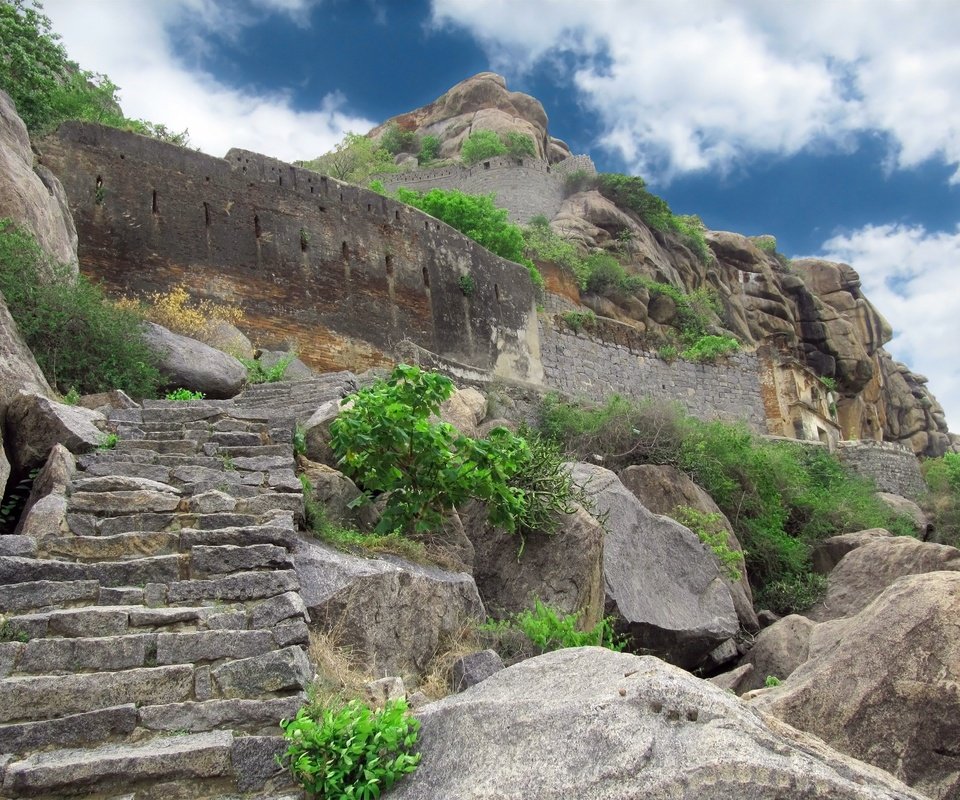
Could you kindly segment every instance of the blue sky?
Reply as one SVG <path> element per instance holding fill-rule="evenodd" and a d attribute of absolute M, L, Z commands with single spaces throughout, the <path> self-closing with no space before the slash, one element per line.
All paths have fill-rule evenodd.
<path fill-rule="evenodd" d="M 575 152 L 589 152 L 601 169 L 641 174 L 679 213 L 697 213 L 713 229 L 774 234 L 787 255 L 822 255 L 852 264 L 861 275 L 867 294 L 896 330 L 889 351 L 928 377 L 950 420 L 960 420 L 960 368 L 953 343 L 960 341 L 960 116 L 960 4 L 952 0 L 813 0 L 784 3 L 750 0 L 134 0 L 45 0 L 45 8 L 72 57 L 86 68 L 107 73 L 121 88 L 125 112 L 190 131 L 193 145 L 218 156 L 235 144 L 289 160 L 314 157 L 332 146 L 347 129 L 361 132 L 390 116 L 424 105 L 462 79 L 486 69 L 505 74 L 510 88 L 535 95 L 547 108 L 551 133 L 567 141 Z"/>

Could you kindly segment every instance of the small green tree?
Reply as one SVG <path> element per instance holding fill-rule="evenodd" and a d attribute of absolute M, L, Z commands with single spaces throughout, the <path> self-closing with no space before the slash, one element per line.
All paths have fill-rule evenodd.
<path fill-rule="evenodd" d="M 391 173 L 399 171 L 390 152 L 373 140 L 359 134 L 348 132 L 333 150 L 310 161 L 297 162 L 299 166 L 345 181 L 360 185 L 366 185 L 374 173 Z"/>
<path fill-rule="evenodd" d="M 525 157 L 534 157 L 536 154 L 536 149 L 534 141 L 531 136 L 516 131 L 512 131 L 507 134 L 506 148 L 509 155 L 515 159 L 520 160 Z"/>
<path fill-rule="evenodd" d="M 405 130 L 395 123 L 389 123 L 380 140 L 380 146 L 392 155 L 396 155 L 400 153 L 413 152 L 417 150 L 417 141 L 415 133 L 409 130 Z"/>
<path fill-rule="evenodd" d="M 418 158 L 419 164 L 424 164 L 439 158 L 441 144 L 439 138 L 433 135 L 427 135 L 422 138 L 420 152 Z"/>
<path fill-rule="evenodd" d="M 461 147 L 461 157 L 464 163 L 469 166 L 475 164 L 484 159 L 506 154 L 507 148 L 497 133 L 489 130 L 479 130 L 470 134 L 464 141 Z"/>

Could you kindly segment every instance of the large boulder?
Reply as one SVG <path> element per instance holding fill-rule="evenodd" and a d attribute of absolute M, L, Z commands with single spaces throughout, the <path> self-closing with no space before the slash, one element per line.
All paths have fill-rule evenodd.
<path fill-rule="evenodd" d="M 935 572 L 904 577 L 892 583 L 875 600 L 853 617 L 819 626 L 833 628 L 830 647 L 820 647 L 785 683 L 756 697 L 751 703 L 800 729 L 816 734 L 836 749 L 883 768 L 931 797 L 947 800 L 960 799 L 960 771 L 957 766 L 960 732 L 960 572 Z"/>
<path fill-rule="evenodd" d="M 572 476 L 591 500 L 596 514 L 605 515 L 606 535 L 604 541 L 603 564 L 607 611 L 616 615 L 635 646 L 662 656 L 682 666 L 695 667 L 713 648 L 737 634 L 739 625 L 729 588 L 717 568 L 715 561 L 696 535 L 675 521 L 649 512 L 611 471 L 595 465 L 580 463 L 572 466 Z"/>
<path fill-rule="evenodd" d="M 848 553 L 829 575 L 827 592 L 823 600 L 811 609 L 808 616 L 819 621 L 834 619 L 854 615 L 869 604 L 897 579 L 904 576 L 946 570 L 960 571 L 960 550 L 951 546 L 919 541 L 908 537 L 881 537 Z"/>
<path fill-rule="evenodd" d="M 603 615 L 604 602 L 603 575 L 603 527 L 579 505 L 572 515 L 562 515 L 558 531 L 552 535 L 532 531 L 523 538 L 490 524 L 484 506 L 479 503 L 472 503 L 461 511 L 464 528 L 474 547 L 474 576 L 482 599 L 489 613 L 503 618 L 533 607 L 536 599 L 564 614 L 582 614 L 581 621 L 585 628 L 592 628 Z"/>
<path fill-rule="evenodd" d="M 373 503 L 367 503 L 357 508 L 351 508 L 350 504 L 360 497 L 361 493 L 353 481 L 342 473 L 324 464 L 316 463 L 300 456 L 298 462 L 299 472 L 307 478 L 312 488 L 312 499 L 323 508 L 330 523 L 347 527 L 357 527 L 369 531 L 376 525 L 379 515 Z"/>
<path fill-rule="evenodd" d="M 377 675 L 423 675 L 445 640 L 452 638 L 467 624 L 484 620 L 484 610 L 473 579 L 468 575 L 415 564 L 393 557 L 370 559 L 347 554 L 315 541 L 301 540 L 293 553 L 302 595 L 310 614 L 312 627 L 338 635 L 339 643 L 352 648 L 354 657 Z"/>
<path fill-rule="evenodd" d="M 417 746 L 423 757 L 417 772 L 399 782 L 390 797 L 396 800 L 436 800 L 440 798 L 497 798 L 501 800 L 554 800 L 558 798 L 617 800 L 687 798 L 701 800 L 767 800 L 774 798 L 849 800 L 922 800 L 921 796 L 881 771 L 840 754 L 813 738 L 752 710 L 734 696 L 656 658 L 612 652 L 598 648 L 573 648 L 542 655 L 500 671 L 465 692 L 418 709 L 422 727 Z"/>
<path fill-rule="evenodd" d="M 812 565 L 815 572 L 825 575 L 832 571 L 847 553 L 881 538 L 889 538 L 893 535 L 887 530 L 880 528 L 876 528 L 855 532 L 836 535 L 817 542 L 812 551 Z"/>
<path fill-rule="evenodd" d="M 71 482 L 76 472 L 76 461 L 72 453 L 60 444 L 55 444 L 51 450 L 47 461 L 34 480 L 26 503 L 15 531 L 17 535 L 27 536 L 35 540 L 48 536 L 55 537 L 69 529 L 66 523 L 68 501 L 67 497 Z"/>
<path fill-rule="evenodd" d="M 343 405 L 343 401 L 336 399 L 323 402 L 303 425 L 305 442 L 305 456 L 312 461 L 334 467 L 338 464 L 330 443 L 331 441 L 330 425 L 337 418 Z"/>
<path fill-rule="evenodd" d="M 884 492 L 877 492 L 876 496 L 896 514 L 909 519 L 913 524 L 916 535 L 924 539 L 932 527 L 931 520 L 915 501 L 900 495 Z"/>
<path fill-rule="evenodd" d="M 687 475 L 674 466 L 646 464 L 629 466 L 618 474 L 621 480 L 646 508 L 654 513 L 673 518 L 678 508 L 685 507 L 718 520 L 726 535 L 727 545 L 730 549 L 742 554 L 742 547 L 729 521 L 707 492 L 699 486 Z M 727 580 L 741 626 L 749 632 L 757 632 L 760 627 L 753 604 L 752 590 L 741 558 L 738 580 Z"/>
<path fill-rule="evenodd" d="M 97 423 L 105 423 L 105 417 L 98 412 L 57 402 L 39 394 L 22 392 L 8 405 L 5 423 L 5 434 L 14 459 L 14 467 L 23 474 L 34 468 L 40 467 L 45 463 L 52 448 L 59 443 L 75 454 L 90 452 L 99 446 L 104 435 Z"/>
<path fill-rule="evenodd" d="M 68 277 L 78 274 L 77 236 L 64 191 L 58 179 L 44 166 L 34 167 L 34 158 L 26 127 L 16 112 L 13 102 L 5 92 L 0 91 L 0 218 L 8 218 L 31 233 L 45 253 L 56 263 L 66 265 Z"/>
<path fill-rule="evenodd" d="M 147 344 L 158 353 L 160 371 L 166 376 L 167 388 L 183 388 L 202 392 L 209 399 L 220 399 L 233 397 L 239 392 L 247 377 L 247 370 L 238 359 L 194 339 L 174 333 L 159 325 L 147 322 L 144 327 L 144 336 Z"/>
<path fill-rule="evenodd" d="M 810 638 L 816 623 L 803 616 L 794 614 L 783 618 L 763 630 L 757 637 L 751 649 L 741 661 L 741 666 L 748 664 L 754 668 L 738 685 L 738 694 L 763 687 L 768 677 L 774 677 L 783 680 L 793 673 L 796 668 L 808 659 Z"/>

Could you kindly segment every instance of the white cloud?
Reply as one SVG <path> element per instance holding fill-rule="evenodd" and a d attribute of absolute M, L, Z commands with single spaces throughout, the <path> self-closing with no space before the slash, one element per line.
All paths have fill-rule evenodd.
<path fill-rule="evenodd" d="M 922 6 L 893 0 L 812 0 L 802 3 L 772 3 L 767 0 L 608 0 L 604 2 L 516 0 L 433 0 L 433 24 L 463 26 L 483 44 L 497 69 L 514 76 L 560 53 L 572 56 L 578 66 L 571 78 L 586 107 L 599 116 L 605 132 L 599 144 L 621 154 L 633 170 L 664 181 L 678 173 L 699 170 L 729 170 L 756 153 L 792 155 L 809 146 L 849 147 L 853 134 L 874 130 L 890 137 L 890 166 L 910 167 L 932 157 L 960 166 L 960 51 L 955 42 L 960 25 L 960 4 L 952 0 L 928 0 Z"/>
<path fill-rule="evenodd" d="M 329 94 L 315 111 L 296 110 L 287 91 L 259 93 L 242 86 L 228 84 L 177 58 L 176 50 L 202 51 L 206 36 L 234 36 L 242 26 L 253 24 L 265 13 L 286 13 L 299 22 L 314 0 L 256 0 L 245 12 L 216 0 L 166 0 L 162 2 L 117 0 L 80 3 L 75 0 L 46 0 L 44 8 L 71 57 L 86 69 L 106 74 L 121 88 L 121 100 L 125 115 L 164 124 L 174 130 L 189 129 L 191 144 L 210 154 L 221 156 L 231 147 L 241 147 L 286 160 L 311 158 L 331 149 L 347 130 L 366 131 L 376 123 L 347 113 L 342 94 Z M 190 38 L 175 42 L 173 36 Z"/>
<path fill-rule="evenodd" d="M 894 356 L 930 379 L 930 388 L 943 406 L 949 422 L 960 425 L 960 360 L 957 355 L 960 338 L 960 296 L 955 289 L 957 272 L 960 268 L 960 224 L 955 232 L 930 232 L 920 225 L 867 225 L 860 229 L 834 236 L 823 244 L 823 258 L 848 263 L 860 274 L 864 292 L 894 327 L 895 337 L 886 347 Z"/>

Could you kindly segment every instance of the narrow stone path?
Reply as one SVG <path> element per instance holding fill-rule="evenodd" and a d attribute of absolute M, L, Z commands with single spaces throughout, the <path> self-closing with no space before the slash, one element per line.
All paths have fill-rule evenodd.
<path fill-rule="evenodd" d="M 293 715 L 305 699 L 304 690 L 313 674 L 304 649 L 308 639 L 307 616 L 290 554 L 304 502 L 294 470 L 292 443 L 294 424 L 323 395 L 340 396 L 330 382 L 315 381 L 294 396 L 289 388 L 259 387 L 238 400 L 189 403 L 146 401 L 144 407 L 113 411 L 109 419 L 120 440 L 115 448 L 82 456 L 69 486 L 65 523 L 0 558 L 0 608 L 6 615 L 0 648 L 0 790 L 4 797 L 170 800 L 176 798 L 299 798 L 274 758 L 284 748 L 277 721 Z"/>

